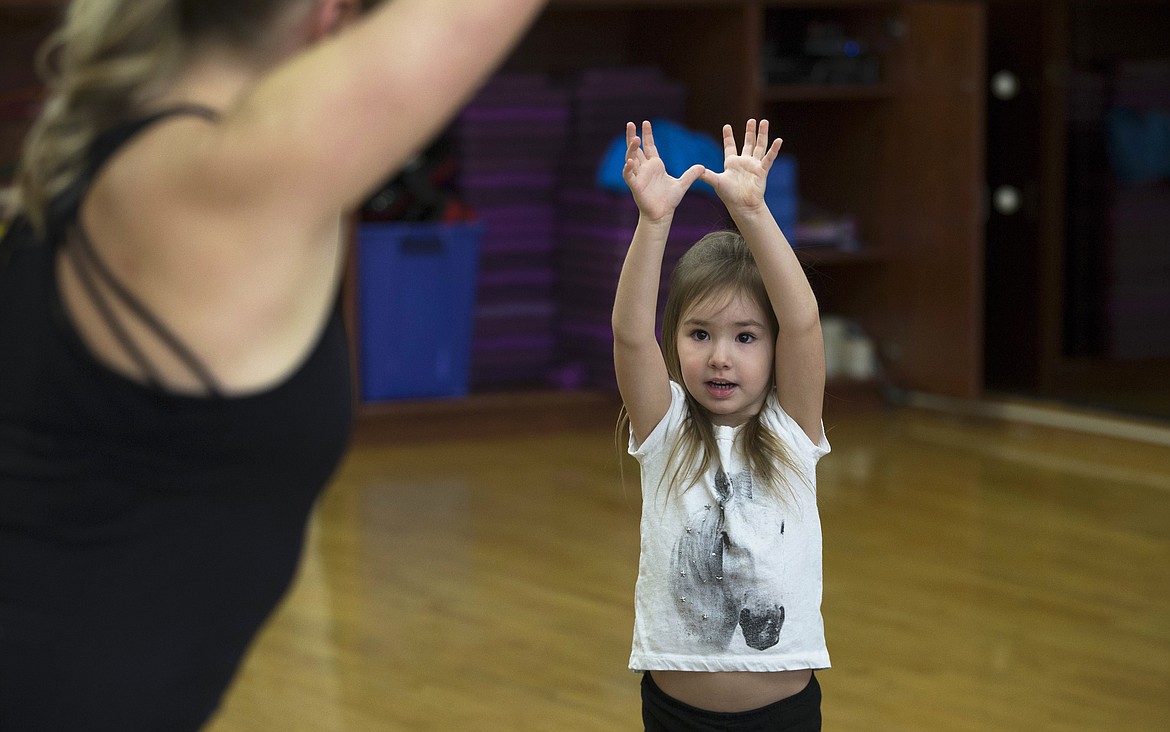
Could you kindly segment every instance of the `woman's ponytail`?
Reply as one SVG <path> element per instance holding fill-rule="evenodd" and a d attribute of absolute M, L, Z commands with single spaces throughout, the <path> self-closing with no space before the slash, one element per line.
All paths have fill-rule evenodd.
<path fill-rule="evenodd" d="M 62 25 L 43 45 L 38 58 L 39 69 L 48 87 L 48 96 L 26 139 L 19 173 L 20 195 L 19 209 L 40 234 L 45 232 L 51 202 L 83 174 L 87 153 L 96 136 L 147 103 L 180 67 L 183 48 L 174 0 L 74 0 Z"/>

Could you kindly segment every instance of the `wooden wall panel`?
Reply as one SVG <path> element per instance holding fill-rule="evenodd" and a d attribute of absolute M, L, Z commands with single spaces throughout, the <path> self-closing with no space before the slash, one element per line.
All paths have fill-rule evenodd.
<path fill-rule="evenodd" d="M 973 2 L 914 2 L 903 5 L 906 35 L 900 87 L 895 100 L 883 108 L 883 135 L 873 143 L 882 147 L 883 177 L 875 182 L 879 226 L 887 233 L 892 261 L 875 285 L 888 295 L 889 311 L 875 313 L 871 322 L 885 348 L 893 381 L 909 388 L 972 398 L 982 391 L 983 230 L 984 46 L 983 6 Z"/>

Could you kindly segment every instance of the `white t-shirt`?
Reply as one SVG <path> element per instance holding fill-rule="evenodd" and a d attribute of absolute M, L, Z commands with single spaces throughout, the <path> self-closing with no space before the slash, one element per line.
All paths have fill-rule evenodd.
<path fill-rule="evenodd" d="M 685 491 L 665 483 L 674 475 L 674 466 L 666 464 L 681 434 L 688 408 L 682 386 L 671 381 L 672 400 L 668 413 L 639 447 L 630 436 L 629 452 L 640 462 L 643 499 L 639 572 L 635 590 L 635 622 L 630 668 L 634 670 L 735 671 L 761 672 L 830 667 L 820 608 L 822 593 L 822 545 L 815 484 L 815 463 L 831 449 L 825 436 L 815 445 L 793 419 L 782 410 L 774 394 L 768 396 L 762 412 L 764 423 L 785 445 L 801 473 L 782 472 L 788 486 L 779 497 L 774 489 L 754 487 L 737 438 L 742 427 L 714 427 L 720 454 L 700 480 Z"/>

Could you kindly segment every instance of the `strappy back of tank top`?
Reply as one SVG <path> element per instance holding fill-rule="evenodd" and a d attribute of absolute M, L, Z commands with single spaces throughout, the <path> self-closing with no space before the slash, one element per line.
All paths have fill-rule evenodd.
<path fill-rule="evenodd" d="M 209 397 L 220 397 L 224 392 L 214 375 L 192 350 L 183 343 L 109 268 L 96 250 L 80 219 L 79 208 L 90 183 L 105 163 L 123 146 L 138 134 L 159 121 L 181 115 L 197 116 L 217 123 L 220 115 L 214 110 L 203 106 L 184 105 L 169 108 L 119 125 L 97 138 L 92 146 L 85 175 L 78 182 L 75 193 L 56 214 L 65 217 L 60 223 L 70 234 L 59 239 L 87 297 L 125 353 L 133 362 L 149 385 L 161 389 L 165 387 L 160 372 L 132 336 L 99 285 L 99 281 L 125 307 L 127 312 L 148 329 L 198 381 Z"/>

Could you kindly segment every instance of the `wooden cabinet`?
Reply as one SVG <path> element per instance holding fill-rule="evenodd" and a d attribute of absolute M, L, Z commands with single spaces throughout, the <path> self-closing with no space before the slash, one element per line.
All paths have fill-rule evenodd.
<path fill-rule="evenodd" d="M 872 263 L 845 261 L 815 267 L 812 278 L 825 311 L 853 317 L 875 338 L 889 380 L 898 387 L 963 397 L 977 397 L 982 387 L 983 65 L 983 10 L 978 4 L 955 2 L 911 2 L 849 6 L 833 10 L 866 24 L 882 23 L 891 37 L 881 58 L 882 78 L 876 89 L 857 87 L 832 96 L 832 87 L 792 90 L 758 85 L 756 105 L 785 130 L 800 163 L 800 195 L 857 215 L 860 239 L 881 257 Z M 790 9 L 780 4 L 770 10 L 783 19 Z"/>
<path fill-rule="evenodd" d="M 1128 151 L 1141 157 L 1142 144 L 1152 160 L 1165 160 L 1165 145 L 1136 134 L 1125 122 L 1153 121 L 1170 109 L 1170 59 L 1164 38 L 1170 30 L 1170 4 L 1153 0 L 990 0 L 989 5 L 989 75 L 1014 79 L 1010 95 L 991 95 L 988 105 L 988 181 L 993 190 L 1007 187 L 1020 192 L 1020 206 L 990 207 L 987 231 L 987 277 L 1003 286 L 988 288 L 987 389 L 1077 402 L 1165 419 L 1170 413 L 1170 289 L 1166 275 L 1170 270 L 1170 192 L 1165 173 L 1142 180 L 1128 180 L 1124 166 L 1108 154 L 1111 139 L 1136 145 Z M 1158 135 L 1156 123 L 1145 128 Z"/>

